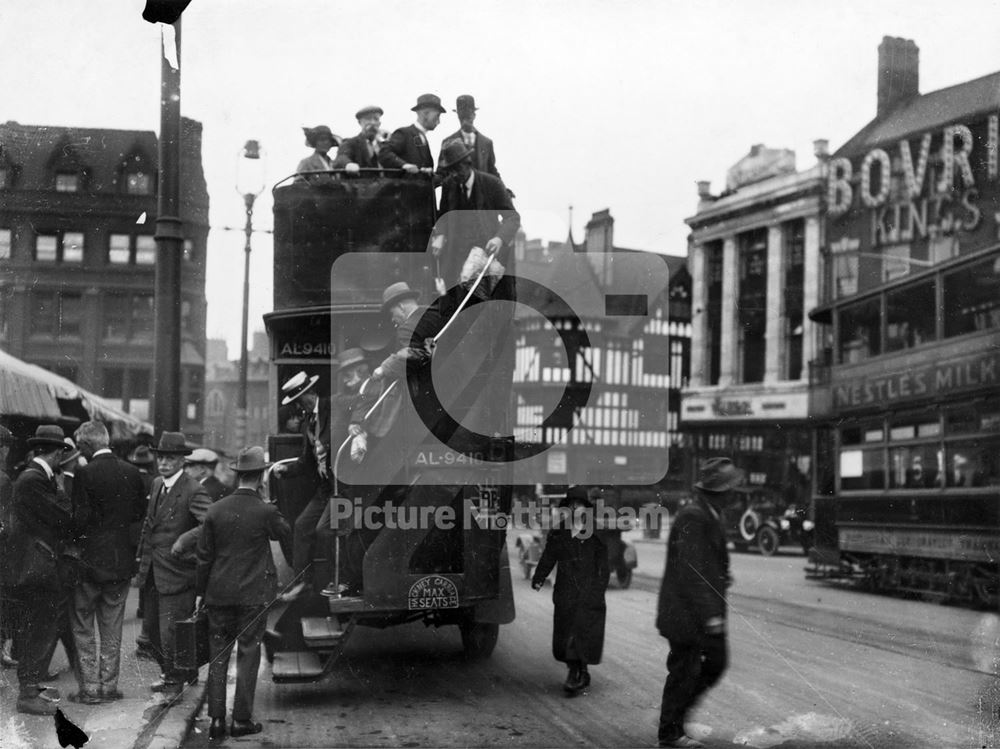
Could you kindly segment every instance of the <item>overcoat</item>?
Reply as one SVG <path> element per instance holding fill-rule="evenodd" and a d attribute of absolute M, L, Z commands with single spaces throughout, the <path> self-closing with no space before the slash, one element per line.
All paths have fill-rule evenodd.
<path fill-rule="evenodd" d="M 729 559 L 723 527 L 703 498 L 699 497 L 680 509 L 671 526 L 667 544 L 666 568 L 661 584 L 656 625 L 660 633 L 672 642 L 690 643 L 697 642 L 703 634 L 705 623 L 711 618 L 724 616 L 726 611 L 725 592 L 730 582 Z"/>
<path fill-rule="evenodd" d="M 182 472 L 169 491 L 161 493 L 164 478 L 157 476 L 152 483 L 148 508 L 143 528 L 142 553 L 139 570 L 139 578 L 144 581 L 151 570 L 157 592 L 164 594 L 176 594 L 194 587 L 196 562 L 193 542 L 211 502 L 200 482 Z M 187 550 L 179 555 L 172 554 L 171 549 L 178 539 Z"/>
<path fill-rule="evenodd" d="M 473 166 L 476 170 L 490 174 L 498 179 L 502 179 L 496 167 L 496 159 L 492 139 L 486 136 L 474 128 L 476 136 L 473 152 L 472 161 Z M 461 129 L 444 138 L 442 142 L 442 149 L 452 141 L 464 141 L 463 132 Z"/>
<path fill-rule="evenodd" d="M 362 133 L 353 137 L 345 139 L 339 147 L 337 156 L 333 163 L 334 168 L 342 168 L 351 163 L 355 163 L 362 168 L 379 168 L 378 153 L 379 146 L 370 140 Z M 374 154 L 369 151 L 369 143 L 372 143 Z"/>
<path fill-rule="evenodd" d="M 421 168 L 433 168 L 434 164 L 432 154 L 425 134 L 415 125 L 410 125 L 394 131 L 387 142 L 381 146 L 378 155 L 379 164 L 386 168 L 401 169 L 405 163 L 409 163 Z"/>
<path fill-rule="evenodd" d="M 73 533 L 69 499 L 63 495 L 54 478 L 49 478 L 37 462 L 31 462 L 14 482 L 12 526 L 7 537 L 8 545 L 6 559 L 5 585 L 12 587 L 34 588 L 51 591 L 59 591 L 65 583 L 66 564 L 62 555 L 71 542 Z"/>
<path fill-rule="evenodd" d="M 606 612 L 605 592 L 609 576 L 608 553 L 604 543 L 595 533 L 586 538 L 573 538 L 569 529 L 554 529 L 548 533 L 545 546 L 533 576 L 533 585 L 542 583 L 557 563 L 558 569 L 553 593 L 554 611 L 552 649 L 555 659 L 564 662 L 575 658 L 586 664 L 598 664 L 602 657 Z"/>

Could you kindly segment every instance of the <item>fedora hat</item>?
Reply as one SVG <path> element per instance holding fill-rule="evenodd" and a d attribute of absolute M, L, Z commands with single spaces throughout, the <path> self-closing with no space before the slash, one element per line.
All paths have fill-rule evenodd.
<path fill-rule="evenodd" d="M 457 113 L 461 113 L 465 111 L 477 111 L 474 98 L 472 95 L 459 95 L 456 100 L 456 108 L 454 111 Z"/>
<path fill-rule="evenodd" d="M 197 448 L 185 459 L 185 463 L 190 464 L 198 464 L 210 466 L 215 466 L 219 459 L 218 455 L 213 451 L 205 448 Z"/>
<path fill-rule="evenodd" d="M 255 472 L 265 470 L 273 464 L 265 460 L 265 454 L 263 448 L 258 446 L 251 446 L 240 450 L 235 461 L 229 464 L 230 469 L 237 473 Z"/>
<path fill-rule="evenodd" d="M 741 484 L 744 478 L 744 472 L 735 466 L 730 458 L 720 457 L 713 457 L 705 460 L 700 464 L 699 477 L 694 487 L 704 492 L 713 493 L 722 493 L 730 490 Z"/>
<path fill-rule="evenodd" d="M 586 507 L 594 507 L 590 498 L 589 493 L 585 487 L 581 486 L 573 486 L 568 489 L 565 497 L 561 503 L 562 507 L 570 507 L 574 504 L 580 504 Z"/>
<path fill-rule="evenodd" d="M 51 448 L 56 447 L 61 447 L 64 451 L 74 449 L 65 443 L 65 435 L 62 428 L 56 425 L 41 425 L 36 428 L 35 435 L 27 440 L 28 447 L 32 447 L 45 445 Z"/>
<path fill-rule="evenodd" d="M 314 386 L 320 377 L 317 374 L 310 377 L 303 371 L 299 371 L 282 385 L 282 390 L 285 394 L 280 405 L 287 405 L 294 401 Z"/>
<path fill-rule="evenodd" d="M 415 106 L 410 109 L 415 112 L 424 108 L 435 108 L 441 113 L 445 113 L 446 109 L 441 104 L 440 98 L 436 95 L 427 93 L 420 95 Z"/>
<path fill-rule="evenodd" d="M 161 434 L 159 444 L 155 447 L 150 449 L 155 453 L 169 454 L 176 455 L 188 455 L 193 451 L 186 446 L 186 438 L 182 432 L 171 432 L 165 431 Z"/>
<path fill-rule="evenodd" d="M 134 465 L 139 466 L 148 466 L 156 462 L 148 446 L 144 445 L 140 445 L 132 450 L 128 457 L 128 461 Z"/>
<path fill-rule="evenodd" d="M 342 139 L 333 133 L 327 125 L 320 125 L 312 128 L 302 127 L 306 140 L 306 145 L 310 147 L 316 147 L 316 142 L 319 137 L 324 135 L 330 138 L 334 146 L 339 146 Z"/>
<path fill-rule="evenodd" d="M 442 169 L 446 169 L 467 159 L 471 158 L 472 153 L 461 139 L 457 139 L 447 142 L 442 150 L 438 166 Z"/>
<path fill-rule="evenodd" d="M 383 291 L 382 300 L 382 306 L 383 310 L 387 309 L 394 304 L 406 298 L 418 299 L 421 292 L 411 289 L 405 280 L 390 285 Z"/>
<path fill-rule="evenodd" d="M 382 108 L 374 105 L 370 105 L 362 108 L 356 113 L 356 119 L 359 120 L 366 116 L 374 114 L 380 117 L 384 115 L 384 112 Z"/>
<path fill-rule="evenodd" d="M 365 352 L 359 348 L 350 348 L 340 352 L 337 357 L 337 372 L 353 365 L 366 362 Z"/>

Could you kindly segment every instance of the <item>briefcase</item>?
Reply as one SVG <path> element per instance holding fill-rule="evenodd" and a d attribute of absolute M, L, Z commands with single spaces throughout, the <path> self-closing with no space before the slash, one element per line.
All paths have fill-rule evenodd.
<path fill-rule="evenodd" d="M 190 618 L 175 622 L 175 664 L 178 669 L 187 670 L 196 670 L 210 661 L 209 642 L 209 625 L 207 613 L 203 607 L 197 610 Z"/>

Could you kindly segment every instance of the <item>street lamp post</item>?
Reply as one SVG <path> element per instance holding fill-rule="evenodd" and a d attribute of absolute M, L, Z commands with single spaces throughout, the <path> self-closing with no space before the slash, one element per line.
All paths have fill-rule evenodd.
<path fill-rule="evenodd" d="M 236 189 L 243 197 L 245 209 L 244 243 L 244 265 L 241 342 L 236 417 L 236 448 L 246 447 L 247 425 L 248 338 L 250 258 L 252 247 L 251 239 L 253 232 L 253 210 L 256 199 L 264 190 L 263 169 L 259 142 L 255 140 L 247 140 L 241 152 Z"/>

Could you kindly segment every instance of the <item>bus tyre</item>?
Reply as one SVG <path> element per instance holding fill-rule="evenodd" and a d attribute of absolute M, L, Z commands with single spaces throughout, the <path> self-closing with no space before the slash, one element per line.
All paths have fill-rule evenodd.
<path fill-rule="evenodd" d="M 777 532 L 769 526 L 764 525 L 758 532 L 757 539 L 757 546 L 762 556 L 769 557 L 775 554 L 780 544 L 780 540 Z"/>
<path fill-rule="evenodd" d="M 761 525 L 761 519 L 757 512 L 748 508 L 743 514 L 739 521 L 739 531 L 742 538 L 749 543 L 753 542 Z"/>
<path fill-rule="evenodd" d="M 468 620 L 459 625 L 461 633 L 464 655 L 467 660 L 476 660 L 488 658 L 491 654 L 498 640 L 499 624 L 494 623 L 478 622 Z"/>

